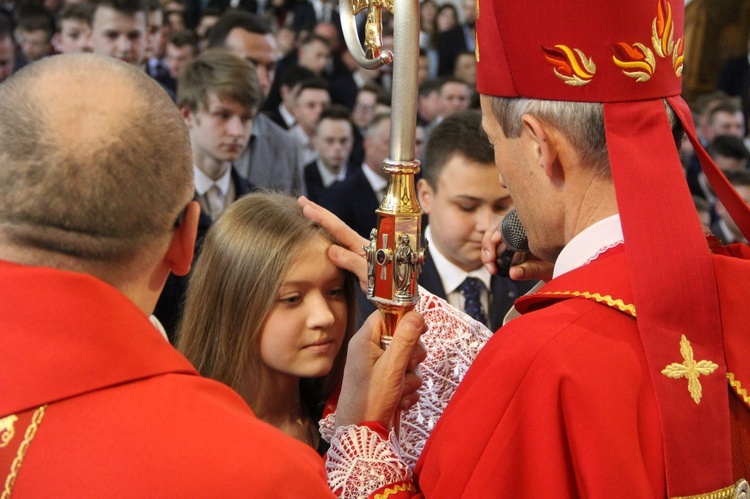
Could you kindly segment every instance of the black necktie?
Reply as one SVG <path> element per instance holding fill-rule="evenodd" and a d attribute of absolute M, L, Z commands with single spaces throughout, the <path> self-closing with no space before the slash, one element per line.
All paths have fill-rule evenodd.
<path fill-rule="evenodd" d="M 465 298 L 464 310 L 469 316 L 485 325 L 487 324 L 486 316 L 483 310 L 481 300 L 481 293 L 485 290 L 485 286 L 480 279 L 473 277 L 467 277 L 458 288 L 458 290 Z"/>

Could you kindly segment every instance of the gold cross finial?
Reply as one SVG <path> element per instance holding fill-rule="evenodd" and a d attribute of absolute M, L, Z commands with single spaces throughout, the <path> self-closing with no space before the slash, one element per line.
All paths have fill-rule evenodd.
<path fill-rule="evenodd" d="M 368 12 L 365 29 L 365 37 L 364 44 L 367 56 L 370 58 L 375 58 L 379 57 L 382 46 L 382 8 L 392 13 L 394 9 L 393 0 L 351 0 L 353 14 L 356 14 L 366 8 Z"/>
<path fill-rule="evenodd" d="M 660 372 L 671 379 L 688 378 L 688 389 L 694 402 L 699 405 L 702 394 L 702 387 L 698 379 L 700 375 L 706 376 L 712 374 L 718 367 L 718 365 L 708 360 L 695 361 L 692 347 L 690 343 L 683 334 L 680 342 L 680 351 L 684 360 L 682 364 L 676 363 L 672 363 Z"/>

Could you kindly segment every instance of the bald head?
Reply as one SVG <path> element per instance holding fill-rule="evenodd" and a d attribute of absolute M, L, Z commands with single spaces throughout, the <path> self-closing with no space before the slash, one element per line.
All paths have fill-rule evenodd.
<path fill-rule="evenodd" d="M 192 162 L 187 132 L 179 112 L 164 91 L 143 72 L 116 59 L 88 54 L 71 54 L 46 58 L 23 69 L 0 86 L 0 209 L 0 258 L 7 245 L 41 251 L 29 253 L 60 255 L 93 262 L 117 262 L 131 257 L 137 250 L 169 235 L 175 219 L 192 197 Z M 46 264 L 43 260 L 20 263 Z"/>

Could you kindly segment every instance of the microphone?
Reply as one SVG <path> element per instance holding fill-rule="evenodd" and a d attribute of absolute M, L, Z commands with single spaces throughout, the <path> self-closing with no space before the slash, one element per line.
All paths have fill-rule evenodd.
<path fill-rule="evenodd" d="M 519 221 L 515 207 L 506 214 L 501 224 L 501 235 L 503 240 L 498 249 L 499 254 L 496 263 L 498 270 L 497 274 L 503 277 L 509 277 L 510 266 L 522 263 L 526 258 L 529 249 L 527 233 Z"/>

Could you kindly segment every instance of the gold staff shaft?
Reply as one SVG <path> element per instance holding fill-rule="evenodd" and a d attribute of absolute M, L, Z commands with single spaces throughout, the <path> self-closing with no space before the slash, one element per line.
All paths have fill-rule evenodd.
<path fill-rule="evenodd" d="M 419 171 L 419 161 L 415 158 L 418 60 L 419 56 L 419 6 L 417 0 L 340 0 L 340 8 L 342 27 L 347 45 L 354 58 L 363 67 L 373 69 L 392 62 L 393 67 L 390 157 L 384 161 L 383 169 L 389 176 L 387 192 L 378 209 L 378 226 L 371 232 L 370 244 L 364 247 L 368 264 L 368 298 L 374 302 L 384 316 L 385 331 L 381 338 L 381 344 L 385 349 L 390 342 L 397 324 L 406 312 L 414 308 L 419 298 L 417 280 L 426 252 L 422 244 L 421 211 L 416 195 L 414 177 Z M 394 14 L 394 53 L 381 49 L 382 32 L 381 15 L 372 15 L 376 9 L 387 9 Z M 365 8 L 368 12 L 365 45 L 366 51 L 360 46 L 354 15 Z"/>

